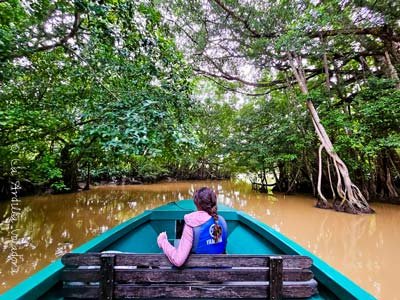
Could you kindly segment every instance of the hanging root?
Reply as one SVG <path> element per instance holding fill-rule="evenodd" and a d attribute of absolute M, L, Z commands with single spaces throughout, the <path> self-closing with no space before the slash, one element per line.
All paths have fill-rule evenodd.
<path fill-rule="evenodd" d="M 336 194 L 333 187 L 331 174 L 330 165 L 329 161 L 330 161 L 329 157 L 327 157 L 327 166 L 329 181 L 332 194 L 333 201 L 337 200 L 336 199 Z"/>
<path fill-rule="evenodd" d="M 374 213 L 374 209 L 371 209 L 367 201 L 357 186 L 352 183 L 346 166 L 336 153 L 330 153 L 322 143 L 319 149 L 319 161 L 318 184 L 318 199 L 316 207 L 321 208 L 332 208 L 338 211 L 356 214 L 365 213 Z M 328 163 L 328 173 L 333 196 L 333 203 L 331 207 L 326 198 L 322 193 L 321 189 L 322 171 L 322 150 L 325 149 L 330 159 L 332 159 L 335 169 L 337 177 L 336 191 L 338 196 L 336 199 L 336 194 L 334 191 L 331 178 L 329 160 Z"/>
<path fill-rule="evenodd" d="M 322 163 L 321 155 L 324 148 L 328 155 L 333 162 L 337 175 L 337 180 L 338 180 L 336 188 L 338 199 L 334 200 L 333 207 L 335 210 L 358 214 L 359 213 L 372 213 L 374 212 L 369 206 L 368 202 L 357 187 L 351 181 L 348 170 L 345 164 L 334 150 L 333 145 L 320 121 L 318 114 L 311 100 L 307 99 L 307 106 L 311 114 L 312 119 L 316 132 L 321 143 L 319 150 L 319 165 L 318 188 L 319 202 L 321 201 L 325 206 L 328 201 L 322 194 L 321 189 Z M 303 89 L 303 93 L 308 94 L 307 89 Z"/>
<path fill-rule="evenodd" d="M 318 180 L 317 187 L 318 195 L 318 199 L 316 205 L 317 208 L 328 209 L 332 208 L 329 203 L 325 196 L 322 193 L 321 187 L 322 175 L 322 151 L 324 147 L 322 143 L 319 148 L 318 156 L 319 160 Z"/>
<path fill-rule="evenodd" d="M 363 213 L 374 213 L 374 211 L 369 205 L 367 201 L 357 186 L 353 184 L 350 178 L 347 168 L 341 159 L 335 154 L 334 164 L 337 171 L 338 177 L 343 178 L 343 186 L 341 180 L 337 190 L 342 199 L 339 204 L 337 201 L 334 205 L 334 208 L 339 211 L 342 211 L 356 214 Z"/>

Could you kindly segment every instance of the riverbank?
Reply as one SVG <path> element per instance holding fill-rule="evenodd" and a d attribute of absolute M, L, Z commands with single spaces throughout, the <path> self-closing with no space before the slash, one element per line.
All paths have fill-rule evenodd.
<path fill-rule="evenodd" d="M 53 194 L 65 194 L 81 192 L 100 186 L 118 186 L 135 185 L 177 182 L 179 181 L 196 180 L 228 180 L 232 178 L 230 176 L 220 177 L 211 177 L 193 176 L 179 177 L 161 176 L 127 177 L 128 176 L 116 177 L 112 176 L 109 178 L 102 178 L 92 179 L 88 185 L 87 181 L 82 180 L 77 182 L 77 190 L 65 190 L 67 189 L 58 190 L 52 187 L 50 183 L 34 183 L 27 179 L 16 179 L 0 177 L 0 202 L 11 200 L 14 195 L 13 190 L 13 186 L 18 183 L 18 194 L 20 197 L 33 196 L 39 196 Z"/>

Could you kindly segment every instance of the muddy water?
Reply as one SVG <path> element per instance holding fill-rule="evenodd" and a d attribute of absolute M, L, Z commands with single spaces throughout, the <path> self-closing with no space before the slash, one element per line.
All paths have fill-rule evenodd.
<path fill-rule="evenodd" d="M 116 187 L 108 186 L 98 187 L 88 191 L 66 195 L 52 195 L 21 198 L 18 207 L 23 212 L 9 225 L 11 210 L 10 203 L 0 203 L 0 294 L 48 264 L 53 260 L 95 236 L 120 223 L 144 211 L 175 200 L 190 198 L 195 189 L 205 185 L 212 186 L 218 193 L 219 201 L 235 208 L 243 210 L 296 241 L 326 261 L 380 299 L 393 300 L 400 298 L 396 292 L 398 284 L 397 280 L 400 263 L 399 249 L 400 245 L 400 206 L 376 204 L 372 206 L 378 213 L 374 215 L 356 216 L 313 208 L 314 199 L 307 196 L 298 196 L 269 195 L 253 192 L 247 184 L 224 181 L 205 182 L 198 181 L 135 186 Z"/>

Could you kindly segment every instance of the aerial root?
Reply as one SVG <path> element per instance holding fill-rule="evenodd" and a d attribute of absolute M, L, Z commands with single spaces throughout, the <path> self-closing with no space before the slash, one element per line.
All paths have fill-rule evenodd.
<path fill-rule="evenodd" d="M 326 209 L 334 208 L 337 211 L 355 214 L 360 214 L 373 213 L 375 212 L 370 206 L 358 187 L 352 183 L 346 166 L 345 165 L 336 153 L 327 151 L 326 146 L 322 143 L 319 148 L 318 158 L 319 162 L 318 175 L 318 183 L 317 187 L 318 193 L 318 199 L 315 207 Z M 321 187 L 322 175 L 322 152 L 324 149 L 329 156 L 328 159 L 328 173 L 333 196 L 333 201 L 332 206 L 322 193 Z M 337 198 L 333 188 L 330 170 L 329 159 L 333 160 L 333 163 L 337 177 L 336 191 L 338 196 Z"/>

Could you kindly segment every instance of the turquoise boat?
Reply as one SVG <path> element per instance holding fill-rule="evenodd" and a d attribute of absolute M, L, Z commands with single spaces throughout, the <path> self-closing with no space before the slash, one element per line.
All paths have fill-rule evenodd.
<path fill-rule="evenodd" d="M 310 257 L 313 261 L 312 269 L 315 279 L 318 283 L 319 294 L 306 299 L 337 299 L 350 300 L 354 299 L 367 300 L 376 298 L 313 254 L 265 224 L 253 218 L 244 212 L 219 204 L 219 212 L 226 220 L 229 228 L 227 254 L 258 254 L 269 255 L 278 254 L 301 255 Z M 183 200 L 176 202 L 172 202 L 154 209 L 146 211 L 139 215 L 111 229 L 73 250 L 73 253 L 97 252 L 114 250 L 123 252 L 146 253 L 160 253 L 156 240 L 159 233 L 163 231 L 167 232 L 169 238 L 176 237 L 181 226 L 184 215 L 195 210 L 193 200 Z M 23 300 L 38 299 L 64 299 L 60 296 L 61 284 L 60 278 L 63 265 L 60 260 L 56 261 L 47 266 L 13 288 L 4 293 L 0 298 L 10 300 L 19 299 Z"/>

